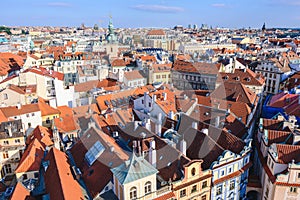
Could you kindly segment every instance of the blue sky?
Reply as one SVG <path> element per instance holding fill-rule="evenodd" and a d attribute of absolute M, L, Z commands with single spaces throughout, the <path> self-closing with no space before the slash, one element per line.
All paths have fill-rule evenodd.
<path fill-rule="evenodd" d="M 260 28 L 265 21 L 267 27 L 300 27 L 300 0 L 89 0 L 59 0 L 55 1 L 43 0 L 9 0 L 7 1 L 1 1 L 0 25 L 14 26 L 15 25 L 30 25 L 37 26 L 41 25 L 62 26 L 79 26 L 82 22 L 89 26 L 93 26 L 96 22 L 101 27 L 107 27 L 109 15 L 112 15 L 115 27 L 172 27 L 178 24 L 185 26 L 189 24 L 196 24 L 200 26 L 204 24 L 221 27 L 239 28 L 246 27 Z"/>

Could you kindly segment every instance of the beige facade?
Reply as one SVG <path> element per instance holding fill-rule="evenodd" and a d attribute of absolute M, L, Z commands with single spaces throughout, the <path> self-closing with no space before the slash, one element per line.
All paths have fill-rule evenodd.
<path fill-rule="evenodd" d="M 180 199 L 185 200 L 189 199 L 198 200 L 206 200 L 210 199 L 211 184 L 211 180 L 212 174 L 210 170 L 202 171 L 201 166 L 202 161 L 198 160 L 194 160 L 186 165 L 184 169 L 184 173 L 185 175 L 184 179 L 178 182 L 173 184 L 173 191 L 175 195 L 176 199 Z"/>

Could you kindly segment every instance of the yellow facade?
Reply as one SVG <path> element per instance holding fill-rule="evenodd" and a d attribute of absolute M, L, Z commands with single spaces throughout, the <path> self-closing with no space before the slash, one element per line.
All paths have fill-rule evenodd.
<path fill-rule="evenodd" d="M 189 163 L 185 166 L 184 172 L 185 176 L 184 179 L 178 182 L 173 184 L 173 191 L 175 195 L 176 199 L 182 199 L 180 200 L 190 199 L 201 200 L 207 198 L 205 199 L 210 199 L 211 184 L 211 180 L 212 174 L 211 170 L 202 171 L 201 165 L 202 161 L 200 160 L 196 160 Z"/>

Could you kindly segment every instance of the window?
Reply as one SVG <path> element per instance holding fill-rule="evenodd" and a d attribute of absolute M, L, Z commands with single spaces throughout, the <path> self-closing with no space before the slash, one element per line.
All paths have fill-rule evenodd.
<path fill-rule="evenodd" d="M 274 162 L 272 162 L 271 168 L 272 170 L 274 166 Z"/>
<path fill-rule="evenodd" d="M 197 191 L 197 185 L 193 185 L 192 188 L 191 193 L 193 193 Z"/>
<path fill-rule="evenodd" d="M 142 100 L 142 104 L 144 104 L 144 100 Z"/>
<path fill-rule="evenodd" d="M 298 173 L 298 178 L 300 178 L 300 173 Z"/>
<path fill-rule="evenodd" d="M 297 193 L 297 188 L 295 187 L 290 187 L 290 192 L 293 193 Z"/>
<path fill-rule="evenodd" d="M 149 107 L 151 107 L 151 102 L 149 102 Z"/>
<path fill-rule="evenodd" d="M 4 159 L 9 158 L 9 156 L 8 151 L 4 151 L 6 152 L 3 152 L 3 157 Z"/>
<path fill-rule="evenodd" d="M 192 168 L 191 172 L 192 176 L 195 176 L 196 171 L 195 168 Z"/>
<path fill-rule="evenodd" d="M 201 198 L 201 200 L 206 200 L 206 198 L 207 200 L 206 195 L 203 195 Z"/>
<path fill-rule="evenodd" d="M 235 188 L 235 181 L 233 180 L 229 182 L 231 183 L 230 184 L 229 189 L 232 190 Z"/>
<path fill-rule="evenodd" d="M 223 169 L 221 172 L 221 176 L 224 176 L 225 173 Z"/>
<path fill-rule="evenodd" d="M 27 119 L 30 115 L 28 114 L 26 114 Z"/>
<path fill-rule="evenodd" d="M 231 167 L 228 169 L 228 173 L 231 173 L 232 172 L 232 168 Z"/>
<path fill-rule="evenodd" d="M 3 95 L 4 100 L 7 100 L 8 98 L 8 96 L 5 92 Z"/>
<path fill-rule="evenodd" d="M 105 148 L 98 140 L 88 151 L 85 155 L 85 158 L 90 166 L 94 163 L 99 156 L 104 152 Z"/>
<path fill-rule="evenodd" d="M 32 113 L 31 116 L 35 116 L 35 113 Z"/>
<path fill-rule="evenodd" d="M 132 187 L 130 190 L 130 199 L 136 199 L 137 197 L 137 188 L 136 187 Z"/>
<path fill-rule="evenodd" d="M 9 145 L 9 141 L 4 141 L 4 144 Z"/>
<path fill-rule="evenodd" d="M 186 189 L 184 189 L 180 191 L 180 197 L 185 197 L 186 195 Z"/>
<path fill-rule="evenodd" d="M 34 173 L 34 178 L 38 178 L 39 177 L 39 173 L 37 172 Z"/>
<path fill-rule="evenodd" d="M 151 193 L 151 182 L 146 182 L 145 187 L 145 194 L 147 194 Z"/>
<path fill-rule="evenodd" d="M 6 164 L 5 166 L 4 164 L 4 169 L 6 174 L 11 173 L 12 173 L 11 165 L 10 164 Z"/>
<path fill-rule="evenodd" d="M 20 139 L 15 139 L 15 143 L 20 143 Z"/>
<path fill-rule="evenodd" d="M 27 180 L 28 179 L 27 174 L 23 174 L 23 180 Z"/>
<path fill-rule="evenodd" d="M 202 189 L 207 187 L 207 181 L 203 181 L 205 182 L 202 182 Z"/>
<path fill-rule="evenodd" d="M 216 196 L 217 195 L 223 194 L 222 193 L 222 185 L 221 185 L 217 186 Z"/>

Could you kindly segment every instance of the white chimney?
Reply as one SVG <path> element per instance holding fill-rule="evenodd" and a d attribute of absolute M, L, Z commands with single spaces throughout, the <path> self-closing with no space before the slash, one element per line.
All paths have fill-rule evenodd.
<path fill-rule="evenodd" d="M 156 102 L 157 98 L 156 94 L 153 94 L 153 98 L 152 96 L 153 102 Z"/>
<path fill-rule="evenodd" d="M 156 167 L 156 159 L 157 155 L 156 154 L 156 150 L 151 148 L 149 150 L 149 161 L 152 166 Z"/>
<path fill-rule="evenodd" d="M 170 111 L 168 115 L 168 119 L 169 118 L 174 120 L 174 112 L 172 111 Z"/>
<path fill-rule="evenodd" d="M 88 122 L 88 129 L 95 128 L 95 122 L 93 120 L 90 120 L 89 124 Z"/>
<path fill-rule="evenodd" d="M 186 142 L 183 138 L 180 142 L 180 150 L 182 153 L 182 154 L 186 155 L 187 142 L 186 144 Z"/>
<path fill-rule="evenodd" d="M 151 131 L 151 120 L 150 119 L 146 119 L 145 128 L 150 131 Z"/>
<path fill-rule="evenodd" d="M 8 123 L 6 128 L 7 128 L 8 133 L 9 137 L 12 137 L 12 124 L 10 123 Z"/>
<path fill-rule="evenodd" d="M 160 123 L 156 123 L 155 126 L 155 133 L 159 136 L 161 137 L 161 133 L 162 125 Z"/>
<path fill-rule="evenodd" d="M 162 113 L 158 113 L 157 122 L 161 124 L 162 122 Z"/>
<path fill-rule="evenodd" d="M 218 116 L 220 115 L 216 116 L 215 121 L 215 127 L 219 127 L 220 121 L 220 116 Z"/>
<path fill-rule="evenodd" d="M 134 131 L 137 130 L 138 126 L 139 126 L 139 122 L 138 121 L 134 121 Z"/>
<path fill-rule="evenodd" d="M 21 109 L 21 103 L 17 103 L 16 107 L 18 108 L 16 109 Z"/>
<path fill-rule="evenodd" d="M 207 135 L 208 135 L 208 129 L 206 128 L 204 128 L 200 131 L 203 133 Z"/>
<path fill-rule="evenodd" d="M 198 129 L 198 123 L 196 122 L 192 122 L 192 128 L 196 130 Z"/>
<path fill-rule="evenodd" d="M 137 153 L 137 141 L 135 139 L 133 142 L 133 152 L 136 153 Z"/>
<path fill-rule="evenodd" d="M 163 92 L 162 94 L 163 98 L 163 101 L 166 101 L 167 99 L 167 93 Z"/>

